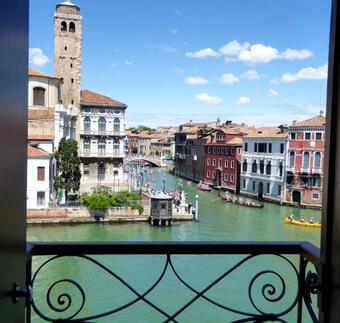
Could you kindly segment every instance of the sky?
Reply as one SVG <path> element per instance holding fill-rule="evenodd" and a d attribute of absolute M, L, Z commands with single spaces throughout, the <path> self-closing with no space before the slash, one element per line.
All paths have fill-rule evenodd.
<path fill-rule="evenodd" d="M 181 124 L 190 121 L 212 121 L 218 118 L 258 126 L 273 126 L 311 117 L 325 110 L 327 81 L 327 69 L 331 0 L 128 0 L 73 0 L 80 7 L 83 21 L 82 58 L 82 72 L 81 87 L 109 96 L 128 105 L 126 112 L 126 126 L 147 125 L 152 127 Z M 50 74 L 54 73 L 53 59 L 54 55 L 53 17 L 57 0 L 30 0 L 30 65 L 39 70 Z"/>

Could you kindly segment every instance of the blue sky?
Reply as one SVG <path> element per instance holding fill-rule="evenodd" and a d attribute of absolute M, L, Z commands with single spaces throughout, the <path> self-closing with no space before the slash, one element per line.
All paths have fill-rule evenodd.
<path fill-rule="evenodd" d="M 198 121 L 221 119 L 261 126 L 288 123 L 295 119 L 301 120 L 319 113 L 320 109 L 325 109 L 330 10 L 330 0 L 142 0 L 73 0 L 80 7 L 83 21 L 82 87 L 110 96 L 127 104 L 126 126 L 145 124 L 152 126 L 175 125 L 191 120 Z M 53 15 L 57 1 L 47 0 L 30 0 L 30 64 L 45 72 L 53 74 Z"/>

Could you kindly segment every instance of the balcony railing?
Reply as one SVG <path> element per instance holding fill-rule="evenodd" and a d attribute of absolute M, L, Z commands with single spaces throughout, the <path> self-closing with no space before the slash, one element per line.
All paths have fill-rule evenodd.
<path fill-rule="evenodd" d="M 97 158 L 122 158 L 125 156 L 124 153 L 116 152 L 91 152 L 81 151 L 80 153 L 80 157 Z"/>
<path fill-rule="evenodd" d="M 119 136 L 119 137 L 127 135 L 125 133 L 125 132 L 118 131 L 100 130 L 87 130 L 81 129 L 80 131 L 80 135 L 84 135 L 99 136 Z"/>
<path fill-rule="evenodd" d="M 254 322 L 277 321 L 302 322 L 302 318 L 318 323 L 316 301 L 320 288 L 318 280 L 319 249 L 307 242 L 100 242 L 51 242 L 32 242 L 27 244 L 27 322 L 31 321 L 31 310 L 43 320 L 63 322 L 80 321 L 93 322 L 108 315 L 113 322 L 124 311 L 134 310 L 134 304 L 139 308 L 143 305 L 147 308 L 144 312 L 150 314 L 151 310 L 155 311 L 163 322 L 176 322 L 183 321 L 183 315 L 189 320 L 188 315 L 193 313 L 190 307 L 195 306 L 196 310 L 215 310 L 221 312 L 225 322 Z M 209 261 L 205 263 L 217 270 L 211 278 L 204 275 L 203 255 L 209 256 Z M 127 272 L 135 265 L 130 258 L 134 256 L 139 256 L 135 266 L 138 274 L 130 278 Z M 170 302 L 170 306 L 156 295 L 157 289 L 161 287 Z M 113 299 L 106 296 L 114 284 L 119 282 L 119 288 L 115 290 Z M 152 264 L 152 268 L 157 267 L 159 273 L 155 276 L 146 269 L 147 264 Z M 117 255 L 129 262 L 129 270 L 124 269 Z M 91 268 L 91 277 L 96 277 L 93 281 L 85 275 L 87 268 Z M 105 280 L 103 289 L 98 289 L 100 278 Z M 225 301 L 216 296 L 216 292 L 230 300 Z M 187 292 L 186 297 L 180 298 L 180 290 Z M 184 268 L 190 268 L 190 273 L 185 274 Z M 171 291 L 176 293 L 174 297 L 168 296 Z M 235 274 L 241 275 L 239 279 L 235 281 Z M 67 261 L 67 267 L 62 266 L 63 261 Z M 210 306 L 202 308 L 202 302 Z M 128 291 L 132 297 L 125 298 Z M 57 265 L 64 270 L 55 270 Z M 105 310 L 102 302 L 109 306 Z M 140 264 L 141 259 L 145 262 L 144 266 Z M 170 284 L 165 281 L 172 277 Z M 191 259 L 195 254 L 198 259 Z M 73 271 L 65 268 L 76 268 Z M 238 285 L 234 291 L 236 281 Z M 95 306 L 91 300 L 97 302 Z M 156 262 L 153 257 L 158 257 Z"/>

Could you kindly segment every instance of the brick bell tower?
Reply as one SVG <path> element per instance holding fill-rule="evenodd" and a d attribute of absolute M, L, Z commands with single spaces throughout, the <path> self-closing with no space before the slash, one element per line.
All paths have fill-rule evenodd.
<path fill-rule="evenodd" d="M 55 75 L 63 80 L 61 87 L 61 102 L 65 108 L 74 107 L 78 110 L 78 118 L 74 121 L 71 122 L 75 128 L 74 138 L 79 142 L 79 121 L 81 81 L 81 54 L 82 32 L 82 17 L 80 14 L 80 8 L 69 1 L 64 2 L 56 5 L 56 11 L 54 17 L 54 63 Z"/>

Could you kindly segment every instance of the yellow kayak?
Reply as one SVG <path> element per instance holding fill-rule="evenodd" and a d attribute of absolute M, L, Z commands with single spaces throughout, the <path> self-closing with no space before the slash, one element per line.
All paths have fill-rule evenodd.
<path fill-rule="evenodd" d="M 321 227 L 321 223 L 317 222 L 313 223 L 307 222 L 302 222 L 298 220 L 292 220 L 287 217 L 286 217 L 284 221 L 284 223 L 296 225 L 312 227 Z"/>

